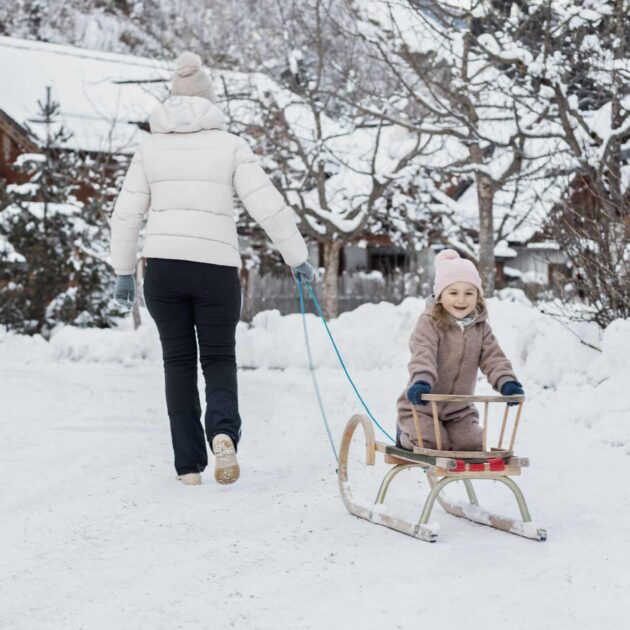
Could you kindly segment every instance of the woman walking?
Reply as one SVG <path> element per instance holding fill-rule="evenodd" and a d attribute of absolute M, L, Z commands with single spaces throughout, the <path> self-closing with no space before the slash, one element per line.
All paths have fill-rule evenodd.
<path fill-rule="evenodd" d="M 307 260 L 307 250 L 291 210 L 258 163 L 246 141 L 226 131 L 224 115 L 217 106 L 213 87 L 197 55 L 186 51 L 177 59 L 171 97 L 155 108 L 150 117 L 150 133 L 134 155 L 115 206 L 111 223 L 111 261 L 117 275 L 115 298 L 130 309 L 135 299 L 135 274 L 138 234 L 146 218 L 146 229 L 142 256 L 147 259 L 144 283 L 145 303 L 157 326 L 162 346 L 167 404 L 177 475 L 184 484 L 197 485 L 208 462 L 206 438 L 215 456 L 215 481 L 224 484 L 233 483 L 240 475 L 236 452 L 242 428 L 238 407 L 235 332 L 240 313 L 241 300 L 238 270 L 241 265 L 233 207 L 233 193 L 237 194 L 252 217 L 259 222 L 295 275 L 311 281 L 315 271 Z M 204 375 L 206 404 L 204 437 L 197 381 L 198 353 Z"/>

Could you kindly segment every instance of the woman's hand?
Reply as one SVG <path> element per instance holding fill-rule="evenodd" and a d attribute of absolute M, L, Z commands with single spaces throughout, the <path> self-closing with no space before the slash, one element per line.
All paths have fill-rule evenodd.
<path fill-rule="evenodd" d="M 291 268 L 291 272 L 294 278 L 297 282 L 301 280 L 310 283 L 312 282 L 315 276 L 315 269 L 308 260 L 303 263 L 297 266 Z"/>
<path fill-rule="evenodd" d="M 119 305 L 128 310 L 131 310 L 133 306 L 135 298 L 135 280 L 133 275 L 117 275 L 114 293 L 114 298 L 119 304 Z"/>
<path fill-rule="evenodd" d="M 421 397 L 423 394 L 427 394 L 431 393 L 432 388 L 427 382 L 423 381 L 418 381 L 411 386 L 407 391 L 406 397 L 412 404 L 417 405 L 426 405 L 428 401 L 423 401 Z"/>

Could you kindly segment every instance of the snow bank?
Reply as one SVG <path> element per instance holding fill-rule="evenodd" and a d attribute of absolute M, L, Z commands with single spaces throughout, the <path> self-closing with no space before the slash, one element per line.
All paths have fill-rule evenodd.
<path fill-rule="evenodd" d="M 54 359 L 54 354 L 49 344 L 39 335 L 34 336 L 20 335 L 15 334 L 7 330 L 5 326 L 0 326 L 0 365 L 3 363 L 29 363 L 35 360 L 46 362 L 50 361 Z"/>
<path fill-rule="evenodd" d="M 488 300 L 489 315 L 494 332 L 521 378 L 538 389 L 554 388 L 564 383 L 587 382 L 593 385 L 626 369 L 626 358 L 630 353 L 630 321 L 616 321 L 602 334 L 594 324 L 571 324 L 571 328 L 538 311 L 520 291 L 505 290 L 500 297 Z M 147 311 L 142 309 L 142 326 L 134 332 L 130 316 L 115 329 L 90 329 L 62 326 L 53 331 L 49 344 L 39 337 L 26 337 L 0 330 L 0 355 L 3 360 L 22 360 L 112 362 L 131 365 L 139 361 L 161 361 L 161 351 L 157 330 Z M 417 319 L 424 309 L 424 299 L 408 298 L 399 305 L 389 303 L 365 304 L 328 324 L 348 368 L 354 370 L 398 369 L 408 362 L 408 340 Z M 237 330 L 237 357 L 239 366 L 248 369 L 308 369 L 301 314 L 283 316 L 273 310 L 259 313 L 250 324 L 240 323 Z M 307 314 L 306 321 L 315 367 L 338 368 L 338 361 L 321 320 L 315 315 Z M 582 343 L 579 338 L 603 349 L 601 354 Z"/>
<path fill-rule="evenodd" d="M 419 314 L 424 308 L 423 300 L 409 298 L 397 306 L 386 302 L 362 305 L 353 311 L 342 314 L 328 325 L 348 368 L 358 370 L 369 370 L 399 366 L 401 362 L 406 363 L 407 341 Z M 301 314 L 283 316 L 277 311 L 266 311 L 255 316 L 251 326 L 241 325 L 237 332 L 237 350 L 239 365 L 252 368 L 308 368 Z M 306 319 L 314 366 L 336 368 L 339 364 L 324 327 L 319 317 L 309 314 Z"/>
<path fill-rule="evenodd" d="M 117 329 L 80 328 L 72 326 L 59 326 L 53 331 L 49 342 L 39 335 L 30 336 L 15 334 L 0 326 L 0 365 L 7 363 L 60 362 L 120 363 L 127 366 L 131 366 L 141 361 L 161 361 L 161 349 L 156 327 L 145 310 L 143 316 L 146 323 L 137 330 L 133 330 L 131 318 L 123 320 Z"/>
<path fill-rule="evenodd" d="M 594 324 L 566 324 L 537 310 L 520 290 L 503 290 L 499 297 L 488 300 L 489 317 L 493 330 L 525 388 L 528 399 L 527 417 L 544 422 L 554 422 L 567 416 L 573 423 L 597 431 L 597 439 L 616 447 L 623 447 L 630 455 L 630 399 L 624 395 L 630 378 L 630 320 L 616 320 L 603 332 Z M 385 370 L 399 372 L 401 390 L 406 383 L 406 366 L 409 356 L 407 344 L 417 318 L 424 310 L 424 299 L 409 298 L 397 306 L 388 303 L 366 304 L 332 321 L 329 326 L 347 366 L 361 391 L 361 371 Z M 251 326 L 241 325 L 238 331 L 238 360 L 241 367 L 257 368 L 304 369 L 307 363 L 300 315 L 281 316 L 276 310 L 258 314 Z M 341 370 L 321 321 L 315 315 L 307 315 L 307 322 L 315 367 Z M 491 388 L 480 373 L 478 391 L 489 393 Z"/>
<path fill-rule="evenodd" d="M 575 423 L 599 430 L 601 439 L 615 446 L 630 445 L 629 400 L 624 394 L 630 378 L 630 320 L 616 320 L 603 333 L 593 324 L 565 324 L 537 310 L 520 291 L 504 290 L 499 297 L 488 300 L 489 315 L 494 332 L 511 361 L 531 403 L 530 413 L 548 418 L 569 415 Z M 161 349 L 156 328 L 147 311 L 142 309 L 143 325 L 135 332 L 129 317 L 115 330 L 83 329 L 67 326 L 53 332 L 50 343 L 41 338 L 16 335 L 0 329 L 0 363 L 65 362 L 119 363 L 129 367 L 145 361 L 160 363 Z M 366 304 L 340 316 L 329 325 L 346 365 L 353 375 L 376 370 L 395 371 L 404 387 L 408 352 L 407 343 L 417 318 L 424 311 L 424 299 L 409 298 L 396 306 L 390 303 Z M 251 325 L 240 323 L 237 330 L 237 360 L 241 369 L 303 370 L 308 368 L 301 314 L 283 316 L 277 311 L 267 311 L 257 315 Z M 315 367 L 340 371 L 338 361 L 322 323 L 316 315 L 307 315 L 306 319 Z M 480 374 L 479 392 L 487 392 L 491 389 Z M 586 343 L 601 348 L 599 353 Z"/>
<path fill-rule="evenodd" d="M 571 324 L 571 330 L 555 319 L 538 311 L 519 291 L 503 291 L 501 297 L 488 300 L 488 309 L 493 330 L 520 377 L 536 389 L 554 388 L 564 381 L 584 381 L 589 367 L 601 354 L 580 342 L 580 338 L 598 347 L 602 344 L 601 333 L 595 324 Z M 331 322 L 329 326 L 348 368 L 354 370 L 397 369 L 408 362 L 408 340 L 417 318 L 424 311 L 424 299 L 408 298 L 397 306 L 387 303 L 365 304 Z M 276 311 L 267 311 L 256 316 L 251 326 L 241 325 L 238 332 L 238 351 L 239 365 L 251 368 L 304 368 L 308 367 L 304 343 L 301 315 L 282 316 Z M 335 368 L 338 362 L 321 321 L 315 315 L 307 315 L 307 323 L 315 366 Z M 605 365 L 611 355 L 610 366 L 621 360 L 617 341 L 604 345 Z M 615 334 L 615 338 L 624 334 L 622 330 Z"/>
<path fill-rule="evenodd" d="M 129 366 L 143 360 L 157 361 L 161 359 L 161 352 L 155 326 L 144 325 L 136 331 L 130 330 L 113 331 L 104 329 L 64 327 L 59 329 L 51 338 L 50 344 L 56 360 L 86 361 L 100 363 L 114 362 Z"/>

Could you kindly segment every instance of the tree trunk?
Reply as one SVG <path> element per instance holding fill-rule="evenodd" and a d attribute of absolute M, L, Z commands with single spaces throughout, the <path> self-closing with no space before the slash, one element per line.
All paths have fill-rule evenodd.
<path fill-rule="evenodd" d="M 324 265 L 325 269 L 324 276 L 324 313 L 327 319 L 335 318 L 338 314 L 338 281 L 340 256 L 343 244 L 339 239 L 332 241 L 328 241 L 324 243 Z"/>
<path fill-rule="evenodd" d="M 251 275 L 249 270 L 244 265 L 239 272 L 241 288 L 241 298 L 242 300 L 241 313 L 240 317 L 242 321 L 250 322 L 253 316 L 253 284 L 251 281 Z"/>
<path fill-rule="evenodd" d="M 611 230 L 612 268 L 618 273 L 624 266 L 626 247 L 626 234 L 625 219 L 627 212 L 626 207 L 626 190 L 623 185 L 622 166 L 622 149 L 621 142 L 619 138 L 611 141 L 608 160 L 604 167 L 609 171 L 607 175 L 610 191 L 610 203 L 605 203 L 606 214 L 610 216 Z M 612 74 L 611 129 L 616 130 L 623 127 L 628 117 L 623 111 L 622 103 L 623 97 L 627 92 L 623 73 L 615 69 Z M 617 39 L 617 44 L 614 48 L 614 58 L 621 68 L 624 57 L 624 18 L 626 10 L 624 0 L 618 0 L 614 3 L 615 11 L 615 18 L 620 21 L 616 26 L 614 33 Z"/>
<path fill-rule="evenodd" d="M 495 267 L 493 221 L 493 199 L 494 193 L 492 185 L 488 177 L 481 173 L 477 173 L 476 177 L 479 214 L 479 272 L 481 277 L 484 294 L 488 297 L 493 295 L 495 288 Z"/>

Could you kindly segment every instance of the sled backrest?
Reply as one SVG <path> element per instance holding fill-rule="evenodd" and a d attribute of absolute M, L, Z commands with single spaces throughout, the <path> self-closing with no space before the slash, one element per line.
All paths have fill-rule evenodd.
<path fill-rule="evenodd" d="M 433 394 L 423 394 L 421 400 L 431 402 L 437 450 L 442 450 L 442 443 L 437 406 L 437 402 L 466 402 L 471 403 L 484 402 L 483 427 L 483 435 L 482 450 L 487 452 L 488 420 L 489 403 L 505 403 L 505 408 L 498 443 L 496 448 L 501 450 L 505 434 L 510 407 L 507 403 L 512 402 L 518 403 L 509 444 L 507 451 L 512 451 L 515 441 L 524 401 L 524 395 L 504 396 L 451 395 Z M 419 445 L 423 448 L 423 442 L 419 419 L 415 406 L 411 406 Z"/>

